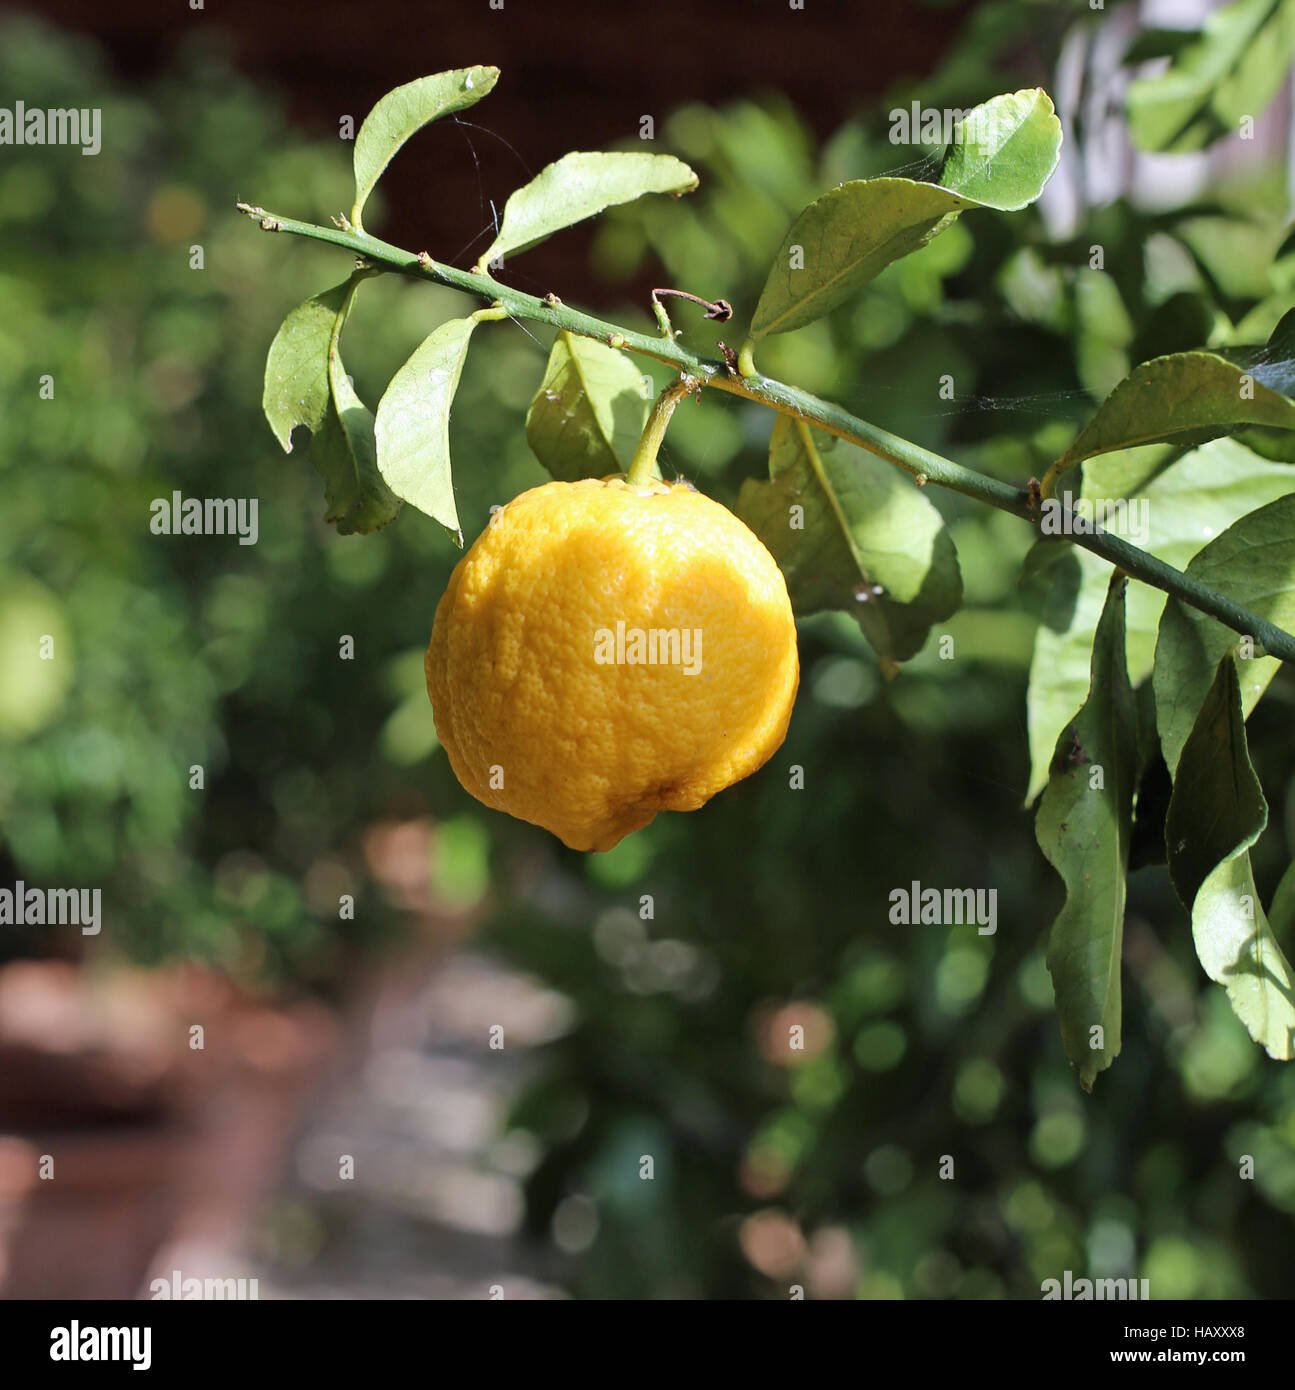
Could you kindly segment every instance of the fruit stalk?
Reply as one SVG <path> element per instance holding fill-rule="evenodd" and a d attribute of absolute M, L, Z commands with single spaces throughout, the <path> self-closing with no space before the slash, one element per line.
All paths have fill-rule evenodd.
<path fill-rule="evenodd" d="M 692 390 L 697 389 L 696 384 L 687 378 L 681 377 L 668 385 L 660 394 L 653 406 L 627 473 L 627 481 L 635 487 L 651 483 L 661 443 L 670 420 L 679 401 Z"/>

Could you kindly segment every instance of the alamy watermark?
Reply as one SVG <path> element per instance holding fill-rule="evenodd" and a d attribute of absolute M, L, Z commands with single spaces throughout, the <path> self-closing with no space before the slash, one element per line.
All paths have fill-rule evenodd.
<path fill-rule="evenodd" d="M 700 674 L 702 667 L 702 632 L 701 628 L 667 629 L 628 627 L 623 620 L 618 620 L 614 628 L 599 628 L 594 634 L 594 660 L 596 664 L 639 665 L 673 665 L 681 667 L 684 675 L 694 676 Z"/>
<path fill-rule="evenodd" d="M 19 879 L 13 888 L 0 888 L 0 925 L 31 926 L 79 926 L 83 935 L 97 935 L 101 929 L 101 889 L 58 888 L 44 889 L 28 886 Z"/>
<path fill-rule="evenodd" d="M 0 107 L 0 145 L 80 145 L 82 155 L 97 155 L 102 147 L 101 129 L 102 113 L 101 108 L 29 108 L 19 99 L 12 108 Z"/>
<path fill-rule="evenodd" d="M 244 1301 L 259 1300 L 259 1281 L 256 1277 L 200 1278 L 193 1276 L 186 1277 L 176 1268 L 169 1277 L 159 1277 L 152 1280 L 149 1286 L 151 1300 L 174 1301 Z"/>
<path fill-rule="evenodd" d="M 82 1325 L 79 1320 L 71 1320 L 69 1324 L 57 1325 L 50 1330 L 50 1361 L 131 1362 L 133 1370 L 147 1370 L 152 1366 L 151 1345 L 151 1326 L 113 1326 Z"/>
<path fill-rule="evenodd" d="M 1089 1301 L 1094 1300 L 1146 1300 L 1150 1298 L 1149 1279 L 1102 1279 L 1074 1278 L 1071 1270 L 1064 1270 L 1062 1281 L 1051 1277 L 1041 1282 L 1042 1301 L 1059 1300 Z"/>
<path fill-rule="evenodd" d="M 908 108 L 893 108 L 889 114 L 890 125 L 889 138 L 892 144 L 924 144 L 935 145 L 970 144 L 999 148 L 999 126 L 1006 120 L 1011 122 L 1010 127 L 1005 125 L 1002 134 L 1007 135 L 1020 121 L 1011 121 L 1010 113 L 996 107 L 984 106 L 968 109 L 923 107 L 915 99 Z"/>
<path fill-rule="evenodd" d="M 900 925 L 953 925 L 976 924 L 980 935 L 994 935 L 997 928 L 997 889 L 923 888 L 919 881 L 912 881 L 909 888 L 896 888 L 890 892 L 890 923 Z"/>
<path fill-rule="evenodd" d="M 259 498 L 186 498 L 177 490 L 168 498 L 155 498 L 150 504 L 151 517 L 149 528 L 154 535 L 238 535 L 240 545 L 255 545 L 259 534 Z"/>
<path fill-rule="evenodd" d="M 1092 499 L 1067 495 L 1061 498 L 1046 498 L 1040 504 L 1040 533 L 1045 536 L 1089 535 L 1107 532 L 1126 538 L 1140 547 L 1145 547 L 1150 537 L 1149 517 L 1150 503 L 1148 498 Z"/>

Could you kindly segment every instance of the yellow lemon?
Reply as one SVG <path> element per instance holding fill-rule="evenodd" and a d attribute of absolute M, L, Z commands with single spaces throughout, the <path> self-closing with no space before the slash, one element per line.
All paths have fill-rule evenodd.
<path fill-rule="evenodd" d="M 692 810 L 763 765 L 784 740 L 798 684 L 796 632 L 783 574 L 759 539 L 727 509 L 685 484 L 630 485 L 622 478 L 549 483 L 522 494 L 498 512 L 455 569 L 437 610 L 424 666 L 438 734 L 463 788 L 487 805 L 548 829 L 573 849 L 607 851 L 662 810 Z"/>

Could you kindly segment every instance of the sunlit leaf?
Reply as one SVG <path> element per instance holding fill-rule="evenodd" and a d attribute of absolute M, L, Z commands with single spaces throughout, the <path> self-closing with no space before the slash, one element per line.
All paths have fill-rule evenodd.
<path fill-rule="evenodd" d="M 325 481 L 327 521 L 344 534 L 374 531 L 394 520 L 401 503 L 379 476 L 374 456 L 373 417 L 356 394 L 341 362 L 340 338 L 358 283 L 353 279 L 303 303 L 289 314 L 272 343 L 267 359 L 263 400 L 264 413 L 285 452 L 293 451 L 292 432 L 300 426 L 310 430 L 309 459 Z"/>
<path fill-rule="evenodd" d="M 471 106 L 491 91 L 499 76 L 499 69 L 491 66 L 476 66 L 423 77 L 393 90 L 380 99 L 363 122 L 356 137 L 353 151 L 356 192 L 352 221 L 358 228 L 363 207 L 386 166 L 409 137 L 423 126 L 443 116 Z"/>
<path fill-rule="evenodd" d="M 651 193 L 685 194 L 696 188 L 699 179 L 692 169 L 673 156 L 634 152 L 618 153 L 590 153 L 574 152 L 546 167 L 534 180 L 508 197 L 498 235 L 477 263 L 480 267 L 538 244 L 557 231 L 580 222 L 613 205 L 622 204 Z"/>
<path fill-rule="evenodd" d="M 527 440 L 535 455 L 556 480 L 569 481 L 626 471 L 645 422 L 650 403 L 641 369 L 625 354 L 587 337 L 560 332 L 554 341 L 542 382 L 525 417 Z"/>
<path fill-rule="evenodd" d="M 955 128 L 955 137 L 940 177 L 940 184 L 984 206 L 1005 210 L 1020 210 L 1037 200 L 1058 164 L 1063 133 L 1051 100 L 1044 90 L 1036 88 L 999 96 L 969 112 Z"/>
<path fill-rule="evenodd" d="M 1062 131 L 1049 98 L 1038 88 L 998 97 L 965 114 L 955 130 L 955 142 L 938 185 L 891 177 L 845 182 L 805 208 L 792 224 L 775 258 L 753 316 L 748 338 L 754 343 L 771 334 L 790 331 L 811 322 L 837 307 L 890 263 L 919 249 L 968 208 L 1017 209 L 1036 200 L 1057 165 Z"/>
<path fill-rule="evenodd" d="M 462 547 L 463 540 L 454 497 L 449 446 L 449 417 L 476 320 L 470 317 L 447 321 L 430 334 L 393 377 L 378 406 L 376 430 L 378 468 L 394 493 L 443 525 Z"/>
<path fill-rule="evenodd" d="M 755 341 L 774 333 L 787 332 L 811 322 L 837 307 L 890 263 L 928 243 L 948 218 L 978 204 L 940 186 L 899 178 L 880 178 L 843 184 L 806 207 L 791 226 L 775 259 L 753 316 L 749 337 Z"/>
<path fill-rule="evenodd" d="M 1187 576 L 1289 632 L 1295 627 L 1295 480 L 1292 476 L 1288 494 L 1242 517 L 1204 548 L 1186 568 Z M 1158 724 L 1166 763 L 1173 773 L 1222 656 L 1232 650 L 1243 651 L 1243 638 L 1216 620 L 1172 597 L 1165 605 L 1156 649 L 1154 681 Z M 1241 709 L 1247 718 L 1281 664 L 1277 658 L 1255 655 L 1238 663 Z"/>
<path fill-rule="evenodd" d="M 1118 513 L 1106 512 L 1106 527 L 1180 570 L 1186 568 L 1193 556 L 1236 520 L 1295 489 L 1295 475 L 1289 467 L 1264 460 L 1232 440 L 1222 439 L 1205 445 L 1161 468 L 1164 446 L 1104 455 L 1085 464 L 1080 495 L 1088 506 L 1125 499 L 1128 525 L 1121 527 Z M 1062 552 L 1046 576 L 1047 595 L 1029 675 L 1028 716 L 1031 776 L 1027 802 L 1042 790 L 1057 737 L 1081 706 L 1087 686 L 1091 645 L 1110 573 L 1110 565 L 1090 552 L 1064 542 L 1044 541 L 1029 554 Z M 1167 595 L 1150 585 L 1132 584 L 1126 598 L 1127 661 L 1130 678 L 1136 687 L 1152 673 L 1159 626 Z"/>
<path fill-rule="evenodd" d="M 826 440 L 789 416 L 778 416 L 770 443 L 770 482 L 745 481 L 736 511 L 771 551 L 784 573 L 795 610 L 804 614 L 837 607 L 854 615 L 877 654 L 901 662 L 920 650 L 933 623 L 952 615 L 961 603 L 961 579 L 953 544 L 940 513 L 904 472 L 850 444 Z"/>

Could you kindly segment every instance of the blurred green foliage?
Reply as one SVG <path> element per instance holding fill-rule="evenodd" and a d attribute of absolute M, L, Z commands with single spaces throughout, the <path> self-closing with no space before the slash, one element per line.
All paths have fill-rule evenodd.
<path fill-rule="evenodd" d="M 0 37 L 2 85 L 55 104 L 101 104 L 113 138 L 93 161 L 72 150 L 7 152 L 2 179 L 0 637 L 8 654 L 53 633 L 59 660 L 0 675 L 0 879 L 105 884 L 104 945 L 146 960 L 177 952 L 211 957 L 242 979 L 337 989 L 355 950 L 387 940 L 402 917 L 375 882 L 363 835 L 380 821 L 430 816 L 435 910 L 482 913 L 481 943 L 573 999 L 577 1024 L 545 1049 L 511 1123 L 535 1136 L 542 1156 L 527 1184 L 529 1231 L 548 1243 L 584 1197 L 598 1218 L 565 1244 L 561 1279 L 579 1296 L 787 1297 L 790 1285 L 867 1297 L 1038 1297 L 1041 1280 L 1062 1274 L 1149 1277 L 1154 1297 L 1288 1296 L 1295 1195 L 1295 1076 L 1258 1052 L 1200 966 L 1161 867 L 1130 880 L 1123 1053 L 1092 1096 L 1083 1096 L 1061 1050 L 1043 952 L 1062 889 L 1036 850 L 1026 811 L 1025 678 L 1047 574 L 1019 583 L 1029 528 L 951 495 L 934 498 L 953 526 L 967 590 L 953 663 L 928 650 L 888 684 L 855 625 L 836 614 L 802 624 L 802 691 L 785 748 L 764 771 L 691 816 L 664 816 L 605 856 L 584 856 L 468 801 L 435 745 L 420 656 L 455 553 L 436 524 L 410 509 L 378 536 L 341 538 L 323 525 L 320 483 L 298 457 L 282 456 L 259 413 L 264 352 L 286 310 L 344 275 L 336 252 L 254 232 L 231 208 L 248 195 L 322 220 L 349 200 L 349 150 L 300 144 L 273 108 L 208 48 L 182 52 L 168 80 L 130 94 L 105 75 L 93 51 L 21 26 Z M 764 345 L 761 367 L 974 467 L 1016 481 L 1042 471 L 1129 363 L 1156 352 L 1256 336 L 1248 322 L 1280 316 L 1272 285 L 1212 255 L 1211 221 L 1268 264 L 1281 230 L 1267 214 L 1275 172 L 1184 209 L 1151 215 L 1121 203 L 1091 212 L 1081 237 L 1049 238 L 1039 214 L 983 215 L 883 273 L 849 310 Z M 888 143 L 882 112 L 851 121 L 820 149 L 785 102 L 675 112 L 657 142 L 702 172 L 699 194 L 609 213 L 595 246 L 594 274 L 612 282 L 658 257 L 668 282 L 749 311 L 791 217 L 841 179 L 935 165 Z M 523 417 L 548 348 L 511 325 L 492 325 L 470 355 L 451 426 L 460 516 L 470 541 L 497 503 L 546 476 L 525 447 Z M 727 502 L 765 467 L 768 413 L 711 394 L 679 410 L 661 461 Z M 346 336 L 346 363 L 368 404 L 434 323 L 469 306 L 453 292 L 378 281 L 363 287 Z M 187 495 L 260 498 L 260 542 L 151 536 L 148 503 L 178 488 Z M 990 71 L 990 57 L 1018 33 L 1006 6 L 989 6 L 922 99 L 953 89 L 959 107 L 1046 73 Z M 888 893 L 911 882 L 998 889 L 998 930 L 890 925 Z M 1290 849 L 1295 800 L 1289 682 L 1277 685 L 1250 723 L 1251 750 Z M 715 327 L 677 309 L 689 346 L 713 353 Z M 1281 834 L 1255 868 L 1266 896 L 1279 869 Z M 338 920 L 338 894 L 357 895 L 356 921 Z M 206 766 L 206 790 L 189 790 L 190 765 Z M 1106 247 L 1105 271 L 1088 268 L 1093 241 Z M 1255 1155 L 1255 1180 L 1237 1178 L 1241 1155 Z M 954 374 L 957 400 L 939 400 L 943 373 Z M 43 946 L 6 933 L 5 949 Z M 650 324 L 640 304 L 619 319 Z"/>

